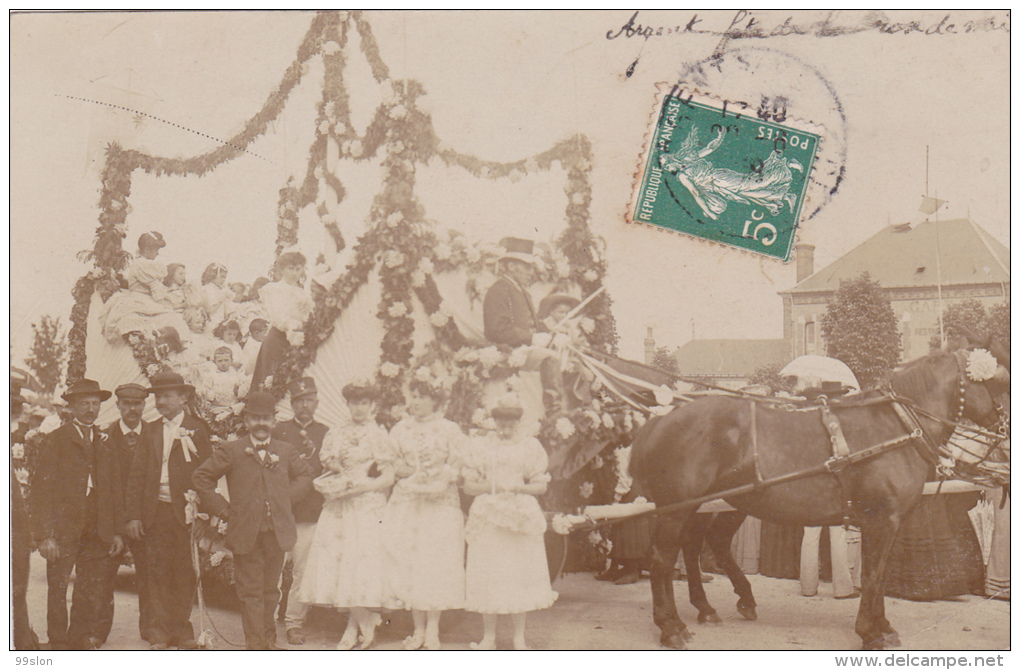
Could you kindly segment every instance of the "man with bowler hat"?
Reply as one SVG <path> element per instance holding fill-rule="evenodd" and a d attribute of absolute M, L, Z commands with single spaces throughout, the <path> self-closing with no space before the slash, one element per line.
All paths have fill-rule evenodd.
<path fill-rule="evenodd" d="M 189 529 L 185 520 L 186 492 L 192 488 L 192 476 L 198 466 L 210 456 L 212 449 L 207 429 L 203 423 L 185 412 L 185 407 L 194 390 L 177 372 L 165 371 L 154 376 L 147 391 L 155 397 L 155 405 L 162 417 L 145 428 L 133 457 L 127 487 L 126 506 L 128 515 L 127 532 L 132 540 L 143 544 L 149 587 L 149 640 L 151 649 L 160 650 L 175 646 L 181 649 L 193 649 L 197 646 L 190 616 L 198 582 L 192 566 Z"/>
<path fill-rule="evenodd" d="M 112 395 L 93 380 L 79 379 L 61 396 L 70 406 L 73 419 L 46 436 L 41 446 L 30 492 L 30 508 L 33 530 L 40 553 L 47 562 L 47 621 L 50 649 L 96 649 L 101 643 L 97 622 L 111 584 L 109 564 L 123 549 L 123 498 L 116 456 L 94 424 L 102 403 Z M 72 569 L 76 574 L 69 622 L 66 599 Z"/>
<path fill-rule="evenodd" d="M 134 454 L 138 449 L 143 431 L 149 424 L 141 419 L 145 409 L 147 394 L 146 388 L 136 383 L 127 383 L 117 387 L 114 392 L 120 418 L 106 427 L 107 443 L 117 456 L 122 486 L 126 496 L 127 482 Z M 150 636 L 149 621 L 151 614 L 147 564 L 144 551 L 144 540 L 126 539 L 134 566 L 139 612 L 139 632 L 142 639 L 148 641 Z M 114 609 L 112 588 L 100 616 L 100 639 L 105 640 L 111 631 Z M 110 561 L 110 581 L 115 580 L 121 561 Z M 131 510 L 125 508 L 125 519 L 134 518 Z"/>
<path fill-rule="evenodd" d="M 294 446 L 271 437 L 275 422 L 275 398 L 267 392 L 253 392 L 248 395 L 244 410 L 244 422 L 249 434 L 245 437 L 222 445 L 205 464 L 198 468 L 193 477 L 195 487 L 211 513 L 228 520 L 225 546 L 233 553 L 236 585 L 242 608 L 242 622 L 248 650 L 277 650 L 274 614 L 280 597 L 279 584 L 285 553 L 294 548 L 296 533 L 291 501 L 303 499 L 311 489 L 313 469 Z M 215 490 L 217 482 L 225 474 L 230 498 L 229 502 Z"/>
<path fill-rule="evenodd" d="M 291 579 L 281 585 L 281 613 L 284 617 L 288 644 L 301 645 L 305 642 L 302 629 L 309 607 L 298 599 L 297 592 L 308 556 L 316 525 L 323 506 L 323 496 L 313 488 L 306 496 L 292 502 L 292 510 L 295 522 L 296 540 L 293 549 L 287 553 L 292 564 Z M 312 469 L 312 476 L 317 478 L 323 471 L 319 456 L 328 427 L 313 418 L 318 405 L 317 387 L 314 378 L 304 377 L 289 384 L 290 402 L 294 415 L 293 419 L 277 424 L 271 433 L 273 438 L 291 444 Z"/>

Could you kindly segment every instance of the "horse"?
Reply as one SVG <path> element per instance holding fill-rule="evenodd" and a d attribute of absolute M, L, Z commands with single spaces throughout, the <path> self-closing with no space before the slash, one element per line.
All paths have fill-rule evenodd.
<path fill-rule="evenodd" d="M 827 403 L 824 413 L 819 405 L 735 395 L 708 396 L 680 405 L 658 421 L 649 421 L 635 436 L 630 472 L 643 492 L 659 509 L 653 528 L 651 582 L 654 618 L 663 646 L 682 649 L 691 636 L 677 612 L 673 591 L 672 571 L 684 535 L 698 503 L 719 493 L 735 509 L 766 520 L 806 526 L 841 525 L 846 515 L 862 529 L 863 570 L 862 593 L 855 629 L 867 650 L 899 645 L 898 634 L 885 617 L 883 581 L 888 555 L 904 516 L 921 498 L 924 482 L 939 460 L 937 452 L 954 431 L 954 422 L 965 418 L 987 429 L 1000 421 L 996 398 L 1009 391 L 1008 371 L 974 382 L 967 373 L 967 351 L 936 352 L 907 364 L 893 374 L 889 388 Z M 833 415 L 850 457 L 834 458 L 833 445 L 837 438 L 830 430 Z"/>
<path fill-rule="evenodd" d="M 726 575 L 738 596 L 737 611 L 747 620 L 757 620 L 756 604 L 750 583 L 733 557 L 731 550 L 732 539 L 748 515 L 739 511 L 721 511 L 723 512 L 695 514 L 682 532 L 681 543 L 687 574 L 689 601 L 698 611 L 698 623 L 722 623 L 721 618 L 708 601 L 701 578 L 700 556 L 706 541 L 711 549 L 718 565 Z"/>

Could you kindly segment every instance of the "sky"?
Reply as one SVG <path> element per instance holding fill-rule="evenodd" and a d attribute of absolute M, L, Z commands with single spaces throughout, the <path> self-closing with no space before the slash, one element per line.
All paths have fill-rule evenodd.
<path fill-rule="evenodd" d="M 634 12 L 569 13 L 370 12 L 366 14 L 392 78 L 419 80 L 428 94 L 419 101 L 445 145 L 490 161 L 526 159 L 580 132 L 593 146 L 591 227 L 606 241 L 608 276 L 623 356 L 641 358 L 646 327 L 653 326 L 658 346 L 675 347 L 696 338 L 782 337 L 782 306 L 777 293 L 795 284 L 795 266 L 624 222 L 658 82 L 692 81 L 691 66 L 713 55 L 736 13 L 640 12 L 635 25 L 681 28 L 694 18 L 697 32 L 613 37 Z M 11 17 L 10 329 L 15 360 L 28 349 L 31 323 L 44 313 L 69 317 L 73 282 L 88 269 L 76 261 L 77 252 L 92 246 L 104 145 L 112 141 L 157 155 L 186 157 L 207 151 L 242 128 L 279 83 L 311 21 L 311 13 L 236 13 L 24 14 Z M 840 27 L 918 22 L 922 32 L 869 30 L 826 37 L 794 34 L 765 38 L 732 34 L 715 66 L 704 67 L 698 85 L 709 95 L 753 101 L 762 95 L 787 97 L 791 114 L 822 129 L 826 148 L 845 170 L 839 187 L 816 216 L 801 226 L 800 241 L 816 245 L 815 267 L 819 269 L 890 224 L 924 219 L 917 209 L 925 190 L 926 158 L 930 193 L 949 202 L 939 214 L 947 218 L 970 217 L 1009 247 L 1009 33 L 1002 29 L 927 35 L 923 30 L 991 19 L 994 26 L 1008 25 L 1008 13 L 899 13 L 883 15 L 845 12 L 829 20 Z M 160 258 L 185 262 L 193 280 L 210 261 L 228 265 L 231 279 L 249 282 L 266 271 L 273 258 L 278 192 L 289 176 L 304 173 L 322 70 L 317 58 L 276 124 L 242 156 L 204 178 L 154 178 L 135 173 L 130 201 L 128 248 L 142 231 L 159 229 L 169 241 Z M 565 174 L 555 169 L 515 183 L 477 179 L 457 169 L 419 165 L 416 191 L 436 224 L 492 241 L 509 234 L 547 240 L 563 230 Z M 337 168 L 350 194 L 341 209 L 340 227 L 350 241 L 358 235 L 380 178 L 378 165 L 364 163 Z M 364 129 L 380 95 L 354 42 L 347 52 L 355 127 Z M 825 17 L 810 13 L 759 12 L 736 21 L 736 27 L 793 25 L 810 26 Z M 302 246 L 314 252 L 323 232 L 310 223 L 302 227 Z M 111 111 L 112 104 L 151 116 Z"/>

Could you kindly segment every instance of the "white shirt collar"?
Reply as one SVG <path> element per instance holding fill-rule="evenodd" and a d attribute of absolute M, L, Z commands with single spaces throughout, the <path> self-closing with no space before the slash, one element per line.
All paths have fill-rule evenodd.
<path fill-rule="evenodd" d="M 163 418 L 164 428 L 180 428 L 186 413 L 182 410 L 179 414 L 172 419 Z"/>
<path fill-rule="evenodd" d="M 261 442 L 257 440 L 253 436 L 249 436 L 252 443 L 256 449 L 260 449 L 267 448 L 271 440 L 271 437 Z"/>
<path fill-rule="evenodd" d="M 136 434 L 140 434 L 142 426 L 141 421 L 137 427 L 133 429 L 128 427 L 122 419 L 120 419 L 119 424 L 122 435 L 126 436 L 129 432 L 133 432 Z"/>

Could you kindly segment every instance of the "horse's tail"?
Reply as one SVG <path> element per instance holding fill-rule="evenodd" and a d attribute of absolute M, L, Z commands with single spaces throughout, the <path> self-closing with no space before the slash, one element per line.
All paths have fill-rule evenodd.
<path fill-rule="evenodd" d="M 636 482 L 642 481 L 648 472 L 651 459 L 649 455 L 651 443 L 649 437 L 655 424 L 662 418 L 658 416 L 652 416 L 636 433 L 632 445 L 628 471 L 629 476 Z"/>

